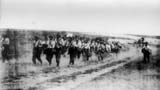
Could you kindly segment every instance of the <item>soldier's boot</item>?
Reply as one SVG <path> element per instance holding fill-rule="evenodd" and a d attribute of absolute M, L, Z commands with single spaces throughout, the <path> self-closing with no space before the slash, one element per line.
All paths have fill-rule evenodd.
<path fill-rule="evenodd" d="M 101 54 L 101 60 L 103 60 L 103 56 Z"/>
<path fill-rule="evenodd" d="M 147 56 L 147 62 L 150 63 L 150 56 Z"/>
<path fill-rule="evenodd" d="M 80 51 L 78 54 L 78 59 L 80 59 Z"/>
<path fill-rule="evenodd" d="M 56 60 L 57 66 L 58 68 L 59 66 L 59 60 Z"/>
<path fill-rule="evenodd" d="M 37 57 L 38 60 L 41 64 L 41 66 L 43 62 L 42 61 L 40 57 Z"/>
<path fill-rule="evenodd" d="M 33 64 L 36 64 L 36 57 L 34 55 L 32 58 Z"/>
<path fill-rule="evenodd" d="M 70 66 L 72 62 L 72 61 L 70 59 L 69 64 Z"/>
<path fill-rule="evenodd" d="M 59 56 L 57 53 L 56 58 L 57 67 L 59 67 L 60 61 L 60 54 Z"/>
<path fill-rule="evenodd" d="M 49 59 L 48 62 L 49 60 L 49 65 L 53 64 L 52 63 L 52 61 L 50 57 Z"/>
<path fill-rule="evenodd" d="M 100 55 L 98 55 L 98 61 L 102 60 L 101 59 Z"/>
<path fill-rule="evenodd" d="M 50 66 L 50 61 L 48 56 L 46 56 L 46 59 L 48 62 Z"/>
<path fill-rule="evenodd" d="M 143 63 L 147 63 L 147 60 L 145 59 L 147 59 L 145 55 L 143 58 Z"/>
<path fill-rule="evenodd" d="M 72 65 L 74 65 L 74 58 L 72 61 Z"/>

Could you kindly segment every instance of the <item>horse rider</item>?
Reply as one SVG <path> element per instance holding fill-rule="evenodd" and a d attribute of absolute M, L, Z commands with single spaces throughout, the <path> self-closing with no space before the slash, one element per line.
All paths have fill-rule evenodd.
<path fill-rule="evenodd" d="M 35 36 L 35 40 L 33 42 L 33 53 L 32 60 L 35 65 L 36 63 L 36 59 L 38 59 L 38 61 L 42 64 L 41 56 L 42 50 L 42 46 L 41 42 L 37 36 Z"/>

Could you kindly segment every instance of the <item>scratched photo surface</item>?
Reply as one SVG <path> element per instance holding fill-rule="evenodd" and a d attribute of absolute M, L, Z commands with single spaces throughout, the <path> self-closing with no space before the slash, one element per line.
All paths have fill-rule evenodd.
<path fill-rule="evenodd" d="M 0 90 L 160 90 L 160 0 L 0 0 Z"/>

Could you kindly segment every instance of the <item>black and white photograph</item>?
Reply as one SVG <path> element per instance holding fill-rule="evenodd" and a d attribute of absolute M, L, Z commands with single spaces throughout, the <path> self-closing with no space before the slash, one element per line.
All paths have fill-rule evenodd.
<path fill-rule="evenodd" d="M 160 0 L 0 0 L 0 90 L 160 90 Z"/>

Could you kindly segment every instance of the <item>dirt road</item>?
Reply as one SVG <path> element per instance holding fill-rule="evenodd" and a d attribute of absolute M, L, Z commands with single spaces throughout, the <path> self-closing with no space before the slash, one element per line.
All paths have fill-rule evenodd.
<path fill-rule="evenodd" d="M 138 58 L 133 61 L 130 62 L 124 65 L 124 66 L 117 69 L 112 69 L 109 73 L 107 72 L 96 77 L 85 83 L 80 84 L 78 87 L 74 88 L 74 90 L 160 90 L 160 57 L 160 53 L 157 53 L 160 51 L 160 47 L 159 49 L 158 47 L 159 51 L 158 50 L 156 55 L 155 53 L 152 57 L 151 61 L 148 63 L 143 63 L 141 60 L 141 58 Z"/>
<path fill-rule="evenodd" d="M 80 90 L 84 86 L 85 89 L 90 89 L 91 86 L 87 88 L 85 85 L 89 83 L 96 78 L 100 77 L 104 74 L 109 73 L 113 70 L 122 67 L 128 63 L 133 61 L 133 60 L 137 59 L 141 60 L 141 52 L 134 47 L 130 46 L 130 49 L 127 51 L 123 51 L 118 54 L 118 57 L 113 54 L 112 54 L 105 58 L 105 60 L 100 62 L 98 61 L 97 60 L 95 56 L 93 56 L 89 62 L 84 62 L 81 60 L 76 60 L 76 65 L 72 67 L 67 67 L 69 61 L 68 56 L 64 57 L 62 57 L 61 62 L 61 67 L 56 69 L 55 64 L 55 59 L 52 66 L 48 66 L 48 63 L 44 61 L 44 65 L 34 65 L 32 64 L 30 56 L 23 58 L 17 62 L 11 61 L 9 65 L 9 63 L 0 63 L 1 70 L 0 73 L 0 86 L 2 90 L 54 90 L 73 90 L 77 89 Z M 153 54 L 155 54 L 157 49 L 153 47 L 152 46 Z"/>

